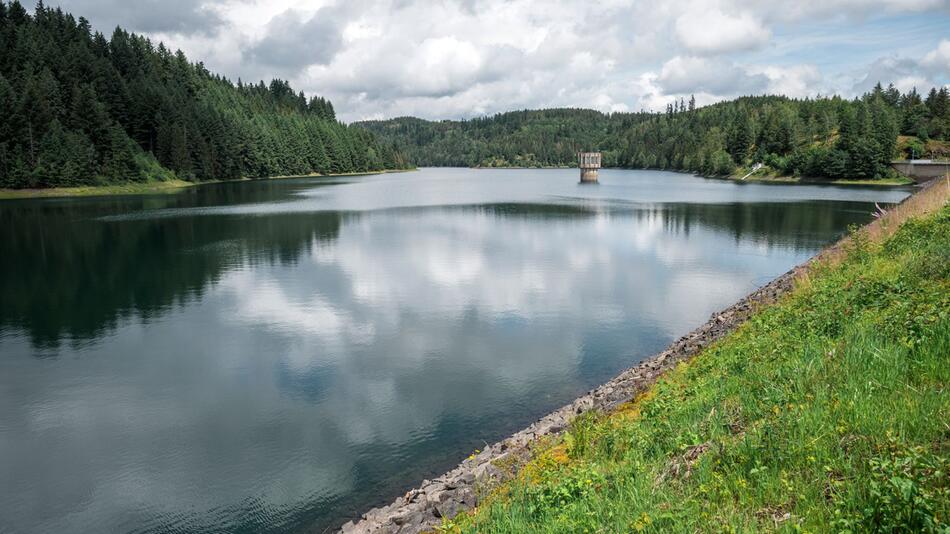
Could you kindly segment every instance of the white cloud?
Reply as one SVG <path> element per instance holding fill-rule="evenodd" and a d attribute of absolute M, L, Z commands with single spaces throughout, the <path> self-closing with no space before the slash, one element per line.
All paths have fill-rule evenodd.
<path fill-rule="evenodd" d="M 702 92 L 725 95 L 762 93 L 768 80 L 766 76 L 753 73 L 729 61 L 690 56 L 684 57 L 676 56 L 664 64 L 657 79 L 659 85 L 667 93 L 679 93 Z"/>
<path fill-rule="evenodd" d="M 408 0 L 208 0 L 186 6 L 175 0 L 171 9 L 152 2 L 137 4 L 134 14 L 111 0 L 92 5 L 89 0 L 59 0 L 60 4 L 80 15 L 87 11 L 94 26 L 109 31 L 116 22 L 163 40 L 232 79 L 289 78 L 295 88 L 329 97 L 344 120 L 414 115 L 432 118 L 469 117 L 513 109 L 563 106 L 592 107 L 606 111 L 661 109 L 672 99 L 693 94 L 703 104 L 740 94 L 780 91 L 796 96 L 838 92 L 849 96 L 878 81 L 899 83 L 948 82 L 948 41 L 932 20 L 947 19 L 950 0 L 835 0 L 779 3 L 763 0 L 673 0 L 662 3 L 615 0 L 594 3 L 577 0 L 447 0 L 439 3 Z M 902 46 L 882 40 L 880 27 L 886 27 Z M 823 26 L 817 35 L 813 29 L 817 20 Z"/>
<path fill-rule="evenodd" d="M 484 73 L 485 61 L 482 51 L 471 42 L 466 40 L 460 40 L 452 35 L 424 39 L 419 45 L 411 61 L 400 66 L 398 75 L 400 81 L 399 88 L 401 93 L 408 96 L 426 96 L 439 97 L 456 93 L 474 84 L 486 81 L 479 75 Z"/>
<path fill-rule="evenodd" d="M 677 36 L 681 43 L 691 52 L 701 54 L 717 54 L 754 49 L 764 46 L 769 40 L 771 33 L 760 20 L 747 12 L 734 15 L 724 13 L 717 8 L 705 9 L 692 8 L 677 19 L 675 26 Z"/>
<path fill-rule="evenodd" d="M 936 70 L 912 58 L 896 56 L 890 56 L 877 59 L 866 68 L 866 73 L 853 85 L 852 93 L 860 94 L 871 90 L 879 82 L 885 85 L 892 83 L 903 91 L 916 87 L 920 91 L 926 92 L 931 87 L 939 85 L 942 77 L 945 81 L 949 72 L 938 73 L 934 78 L 930 76 Z M 939 57 L 939 48 L 926 57 L 933 55 L 935 64 Z"/>
<path fill-rule="evenodd" d="M 243 53 L 253 61 L 293 74 L 310 65 L 327 65 L 341 48 L 343 43 L 343 20 L 338 11 L 325 6 L 309 16 L 294 9 L 289 9 L 275 16 L 266 24 L 264 37 L 244 48 Z"/>
<path fill-rule="evenodd" d="M 823 92 L 823 82 L 821 74 L 814 65 L 796 65 L 788 67 L 769 66 L 762 69 L 762 73 L 768 78 L 768 92 L 772 94 L 780 94 L 800 98 L 814 96 L 819 93 Z"/>
<path fill-rule="evenodd" d="M 940 41 L 938 47 L 924 56 L 921 65 L 938 73 L 946 75 L 950 72 L 950 40 L 945 39 Z"/>

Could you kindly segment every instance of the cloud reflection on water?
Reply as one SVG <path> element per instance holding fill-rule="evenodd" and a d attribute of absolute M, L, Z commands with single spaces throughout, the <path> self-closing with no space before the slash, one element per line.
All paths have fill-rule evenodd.
<path fill-rule="evenodd" d="M 469 450 L 508 433 L 653 352 L 764 281 L 800 261 L 867 213 L 862 203 L 782 201 L 782 188 L 764 202 L 725 202 L 729 195 L 717 190 L 715 203 L 653 203 L 604 198 L 611 188 L 591 191 L 594 198 L 567 202 L 473 204 L 341 213 L 325 211 L 253 216 L 201 212 L 214 203 L 172 207 L 174 216 L 115 221 L 38 213 L 51 229 L 77 233 L 59 247 L 36 251 L 34 236 L 3 245 L 31 268 L 8 273 L 27 289 L 4 288 L 0 319 L 6 333 L 0 339 L 0 479 L 0 513 L 17 531 L 226 530 L 277 531 L 329 523 L 395 491 L 427 470 L 448 466 Z M 57 313 L 38 314 L 35 304 L 44 295 L 63 304 Z M 354 191 L 324 190 L 342 203 L 355 202 Z M 560 185 L 522 183 L 514 189 L 559 189 Z M 367 194 L 380 199 L 399 182 L 388 183 Z M 425 200 L 435 202 L 443 192 L 440 182 Z M 656 185 L 647 183 L 629 194 L 644 195 Z"/>

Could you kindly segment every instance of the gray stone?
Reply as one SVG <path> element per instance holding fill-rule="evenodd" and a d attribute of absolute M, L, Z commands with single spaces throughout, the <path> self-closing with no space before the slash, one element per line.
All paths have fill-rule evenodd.
<path fill-rule="evenodd" d="M 474 491 L 471 487 L 467 487 L 459 490 L 456 494 L 456 499 L 466 507 L 474 507 L 477 503 L 477 499 Z"/>
<path fill-rule="evenodd" d="M 421 491 L 427 495 L 443 491 L 447 488 L 443 483 L 439 482 L 434 482 L 427 485 L 421 486 Z"/>
<path fill-rule="evenodd" d="M 452 519 L 462 510 L 464 509 L 462 504 L 454 499 L 450 499 L 435 506 L 435 510 L 440 518 Z"/>
<path fill-rule="evenodd" d="M 413 510 L 408 509 L 404 509 L 397 512 L 389 518 L 393 523 L 400 526 L 405 524 L 409 522 L 414 516 L 418 515 L 418 512 Z"/>
<path fill-rule="evenodd" d="M 500 470 L 489 462 L 477 466 L 473 472 L 476 481 L 483 483 L 483 484 L 493 479 L 497 479 L 501 473 Z"/>

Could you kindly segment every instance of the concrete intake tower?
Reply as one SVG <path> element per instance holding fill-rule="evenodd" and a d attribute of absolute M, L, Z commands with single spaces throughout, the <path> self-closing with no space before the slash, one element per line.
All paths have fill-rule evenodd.
<path fill-rule="evenodd" d="M 580 183 L 598 183 L 598 171 L 601 166 L 601 152 L 578 152 L 578 165 L 580 169 Z"/>

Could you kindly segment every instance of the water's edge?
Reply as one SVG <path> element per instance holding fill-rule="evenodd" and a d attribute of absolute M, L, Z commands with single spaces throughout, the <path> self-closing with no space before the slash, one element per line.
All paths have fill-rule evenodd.
<path fill-rule="evenodd" d="M 413 533 L 439 526 L 443 517 L 451 518 L 458 512 L 472 508 L 497 485 L 511 479 L 531 457 L 531 450 L 540 438 L 560 434 L 575 417 L 591 410 L 607 411 L 629 401 L 656 381 L 660 375 L 680 362 L 698 354 L 702 349 L 731 332 L 744 322 L 761 306 L 773 303 L 793 288 L 796 277 L 815 257 L 780 276 L 728 308 L 713 314 L 708 322 L 675 341 L 663 351 L 646 359 L 567 405 L 543 417 L 525 429 L 465 460 L 454 469 L 432 480 L 426 480 L 389 505 L 372 509 L 359 518 L 341 526 L 340 533 Z"/>
<path fill-rule="evenodd" d="M 816 262 L 838 253 L 850 238 L 845 236 L 724 310 L 712 314 L 707 322 L 674 342 L 661 352 L 650 357 L 565 406 L 543 417 L 528 427 L 466 459 L 454 469 L 432 480 L 427 480 L 386 506 L 375 508 L 341 526 L 339 533 L 413 533 L 433 529 L 442 523 L 442 517 L 451 518 L 460 512 L 474 507 L 497 486 L 513 478 L 532 457 L 532 450 L 542 438 L 555 436 L 563 432 L 574 418 L 589 411 L 606 412 L 633 399 L 679 362 L 690 359 L 712 343 L 731 333 L 751 317 L 756 310 L 775 302 L 794 289 L 796 281 Z M 916 191 L 901 202 L 905 203 L 937 184 L 941 180 L 934 180 L 917 187 Z M 874 220 L 862 228 L 874 225 Z"/>
<path fill-rule="evenodd" d="M 513 477 L 532 458 L 532 450 L 541 438 L 555 436 L 564 431 L 575 417 L 593 410 L 605 412 L 633 399 L 656 381 L 659 376 L 680 362 L 692 358 L 712 343 L 732 332 L 747 320 L 759 308 L 774 303 L 793 289 L 796 281 L 815 262 L 836 252 L 850 238 L 846 237 L 826 247 L 813 256 L 727 308 L 713 314 L 707 322 L 674 342 L 661 352 L 650 357 L 565 406 L 543 417 L 528 427 L 468 458 L 452 470 L 432 480 L 427 480 L 386 506 L 375 508 L 341 526 L 339 533 L 413 533 L 434 528 L 441 524 L 443 517 L 451 518 L 460 512 L 473 508 L 493 489 Z M 933 185 L 936 181 L 919 188 L 902 202 L 906 202 Z"/>
<path fill-rule="evenodd" d="M 189 181 L 178 179 L 148 182 L 128 182 L 103 185 L 89 185 L 45 188 L 0 188 L 0 200 L 59 199 L 86 197 L 135 196 L 180 193 L 187 189 L 206 185 L 229 184 L 245 182 L 308 178 L 339 178 L 369 176 L 417 171 L 416 167 L 407 169 L 388 169 L 361 172 L 296 175 L 280 175 L 260 177 L 247 177 L 198 181 Z"/>

